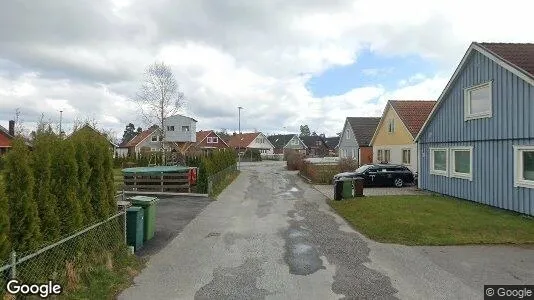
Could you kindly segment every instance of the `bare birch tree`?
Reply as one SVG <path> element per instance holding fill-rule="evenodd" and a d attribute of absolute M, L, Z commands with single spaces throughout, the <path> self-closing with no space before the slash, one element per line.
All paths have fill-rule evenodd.
<path fill-rule="evenodd" d="M 136 100 L 139 106 L 147 125 L 156 124 L 160 127 L 160 150 L 162 154 L 162 159 L 165 163 L 164 146 L 166 131 L 164 127 L 164 122 L 167 117 L 177 114 L 179 110 L 184 104 L 184 95 L 179 89 L 178 84 L 170 67 L 162 63 L 155 62 L 147 67 L 144 73 L 142 84 L 136 96 Z"/>

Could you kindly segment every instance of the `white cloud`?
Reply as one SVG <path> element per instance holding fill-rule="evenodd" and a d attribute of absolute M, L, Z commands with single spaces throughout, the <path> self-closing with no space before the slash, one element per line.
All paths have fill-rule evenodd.
<path fill-rule="evenodd" d="M 530 41 L 532 36 L 528 26 L 523 25 L 534 4 L 521 1 L 521 9 L 516 5 L 487 5 L 487 1 L 423 1 L 311 0 L 278 1 L 264 0 L 209 1 L 192 0 L 174 1 L 102 0 L 78 3 L 75 7 L 59 0 L 40 2 L 35 14 L 12 2 L 0 14 L 0 93 L 1 99 L 0 120 L 4 125 L 17 107 L 21 107 L 27 121 L 36 121 L 42 113 L 57 119 L 57 110 L 63 109 L 66 124 L 78 117 L 94 118 L 120 133 L 129 121 L 143 126 L 137 107 L 130 99 L 134 96 L 144 68 L 155 60 L 162 60 L 171 66 L 188 100 L 184 112 L 198 119 L 200 128 L 237 128 L 237 106 L 244 106 L 242 128 L 268 131 L 297 130 L 300 124 L 308 123 L 313 130 L 333 134 L 339 131 L 346 116 L 379 116 L 388 99 L 436 99 L 445 85 L 451 72 L 471 41 Z M 356 87 L 343 95 L 320 98 L 314 97 L 306 87 L 308 80 L 332 67 L 349 65 L 358 60 L 358 52 L 369 48 L 378 55 L 395 56 L 414 55 L 441 63 L 435 74 L 413 74 L 407 78 L 394 78 L 398 83 L 397 90 L 388 90 L 380 85 Z M 391 75 L 391 68 L 371 67 L 360 71 L 365 75 L 380 78 Z"/>

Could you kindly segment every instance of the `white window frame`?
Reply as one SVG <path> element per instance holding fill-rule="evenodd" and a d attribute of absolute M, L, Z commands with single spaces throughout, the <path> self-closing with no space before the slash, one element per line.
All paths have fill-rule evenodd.
<path fill-rule="evenodd" d="M 391 161 L 391 149 L 384 149 L 384 158 L 387 163 L 390 163 Z M 386 155 L 387 152 L 390 155 Z M 389 157 L 386 157 L 387 156 Z"/>
<path fill-rule="evenodd" d="M 151 140 L 153 142 L 158 142 L 159 140 L 157 135 L 152 135 Z"/>
<path fill-rule="evenodd" d="M 473 147 L 471 146 L 460 146 L 458 147 L 453 147 L 449 148 L 449 152 L 450 158 L 449 157 L 450 165 L 450 177 L 452 177 L 462 179 L 466 179 L 472 181 L 473 179 Z M 454 155 L 456 151 L 469 151 L 470 157 L 470 173 L 460 173 L 455 171 L 455 157 Z"/>
<path fill-rule="evenodd" d="M 175 126 L 173 125 L 169 126 L 167 126 L 167 131 L 175 131 Z"/>
<path fill-rule="evenodd" d="M 383 159 L 383 150 L 381 149 L 377 149 L 377 162 L 380 163 Z"/>
<path fill-rule="evenodd" d="M 191 128 L 190 130 L 190 126 L 186 125 L 183 125 L 182 128 L 182 132 L 190 132 Z M 185 129 L 187 130 L 184 130 Z"/>
<path fill-rule="evenodd" d="M 350 140 L 351 139 L 350 136 L 350 130 L 348 127 L 345 132 L 345 134 L 346 140 Z"/>
<path fill-rule="evenodd" d="M 529 180 L 525 180 L 522 176 L 523 172 L 523 157 L 522 153 L 525 151 L 534 151 L 534 145 L 513 145 L 514 159 L 514 187 L 534 188 L 534 181 Z"/>
<path fill-rule="evenodd" d="M 210 144 L 214 144 L 218 143 L 218 137 L 207 137 L 207 143 Z"/>
<path fill-rule="evenodd" d="M 388 133 L 394 133 L 395 131 L 395 121 L 394 119 L 390 119 L 388 122 Z"/>
<path fill-rule="evenodd" d="M 430 174 L 449 177 L 449 149 L 447 148 L 431 148 L 429 149 L 430 153 L 429 158 L 430 162 L 430 166 L 429 171 L 430 169 Z M 434 152 L 437 151 L 445 151 L 445 156 L 446 160 L 445 165 L 446 169 L 445 171 L 439 170 L 435 170 L 434 167 Z"/>
<path fill-rule="evenodd" d="M 291 141 L 291 145 L 299 145 L 299 141 L 296 139 L 292 139 Z"/>
<path fill-rule="evenodd" d="M 492 80 L 481 84 L 464 89 L 464 121 L 472 120 L 476 119 L 485 118 L 492 118 L 492 109 L 493 105 L 492 100 Z M 489 111 L 473 114 L 470 111 L 470 92 L 479 89 L 485 88 L 489 88 L 489 100 L 490 104 Z"/>
<path fill-rule="evenodd" d="M 403 165 L 407 165 L 410 166 L 411 164 L 411 150 L 413 149 L 409 148 L 402 148 L 401 151 L 401 161 Z M 409 160 L 408 162 L 404 162 L 404 151 L 408 151 L 409 155 L 409 157 L 408 155 Z"/>

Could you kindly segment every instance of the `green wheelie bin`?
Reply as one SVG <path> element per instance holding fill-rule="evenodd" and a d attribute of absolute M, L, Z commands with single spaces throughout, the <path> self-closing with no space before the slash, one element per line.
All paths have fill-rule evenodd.
<path fill-rule="evenodd" d="M 127 244 L 134 247 L 134 251 L 138 251 L 143 245 L 144 235 L 144 217 L 143 208 L 135 206 L 136 207 L 130 207 L 126 210 L 127 212 Z"/>
<path fill-rule="evenodd" d="M 144 211 L 144 241 L 146 242 L 154 237 L 155 229 L 156 223 L 155 225 L 156 215 L 156 205 L 158 198 L 154 197 L 142 196 L 136 196 L 129 198 L 133 206 L 143 207 Z"/>
<path fill-rule="evenodd" d="M 348 199 L 353 198 L 353 194 L 352 179 L 348 178 L 344 178 L 346 179 L 342 179 L 343 183 L 342 196 L 343 199 Z"/>

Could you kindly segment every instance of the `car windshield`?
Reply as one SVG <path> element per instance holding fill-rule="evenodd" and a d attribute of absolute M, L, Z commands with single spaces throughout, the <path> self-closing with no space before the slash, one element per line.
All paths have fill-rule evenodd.
<path fill-rule="evenodd" d="M 358 173 L 362 173 L 365 172 L 369 167 L 370 169 L 370 165 L 362 165 L 364 166 L 361 166 L 357 169 L 354 171 Z"/>

